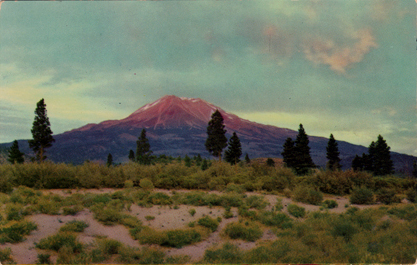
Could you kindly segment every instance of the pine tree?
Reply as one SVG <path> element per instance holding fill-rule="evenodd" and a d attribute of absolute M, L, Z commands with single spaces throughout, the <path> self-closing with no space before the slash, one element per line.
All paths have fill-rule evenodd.
<path fill-rule="evenodd" d="M 338 150 L 338 145 L 335 139 L 334 138 L 333 134 L 331 134 L 329 139 L 328 144 L 326 148 L 327 153 L 326 157 L 328 160 L 327 164 L 327 168 L 331 170 L 340 170 L 341 168 L 340 162 L 341 160 L 339 157 L 340 152 Z"/>
<path fill-rule="evenodd" d="M 147 130 L 143 129 L 140 136 L 138 138 L 137 142 L 136 157 L 136 161 L 140 163 L 140 164 L 149 165 L 151 162 L 151 156 L 152 152 L 150 149 L 150 145 L 148 140 L 146 137 L 146 131 Z"/>
<path fill-rule="evenodd" d="M 251 162 L 249 156 L 247 152 L 245 155 L 245 160 L 246 164 L 249 164 Z"/>
<path fill-rule="evenodd" d="M 372 162 L 373 166 L 372 167 L 374 175 L 388 175 L 394 173 L 393 161 L 391 160 L 390 153 L 390 148 L 387 144 L 386 142 L 381 135 L 379 135 L 376 143 L 374 144 L 372 158 Z M 371 148 L 369 152 L 371 156 Z"/>
<path fill-rule="evenodd" d="M 111 153 L 109 153 L 107 157 L 107 161 L 106 164 L 109 168 L 113 163 L 113 159 Z"/>
<path fill-rule="evenodd" d="M 310 153 L 309 140 L 307 134 L 306 134 L 302 124 L 300 124 L 297 137 L 296 136 L 295 145 L 295 164 L 294 168 L 298 176 L 299 175 L 304 175 L 308 173 L 311 169 L 316 167 L 311 158 Z"/>
<path fill-rule="evenodd" d="M 283 151 L 281 154 L 283 157 L 283 161 L 286 167 L 291 168 L 295 167 L 296 162 L 295 151 L 295 147 L 292 138 L 288 137 L 285 142 L 283 147 Z"/>
<path fill-rule="evenodd" d="M 209 165 L 208 164 L 207 159 L 204 158 L 202 162 L 201 169 L 202 171 L 206 171 L 204 170 L 208 169 Z"/>
<path fill-rule="evenodd" d="M 8 161 L 13 164 L 19 163 L 20 164 L 24 162 L 24 153 L 20 152 L 17 140 L 15 140 L 12 145 L 8 152 L 8 157 L 7 161 Z"/>
<path fill-rule="evenodd" d="M 128 159 L 133 162 L 134 162 L 135 158 L 135 155 L 133 150 L 130 150 L 129 153 Z"/>
<path fill-rule="evenodd" d="M 240 162 L 240 158 L 242 154 L 242 150 L 240 140 L 235 132 L 234 132 L 228 143 L 228 148 L 225 152 L 225 161 L 229 162 L 232 165 L 234 165 Z"/>
<path fill-rule="evenodd" d="M 45 154 L 46 150 L 44 149 L 51 147 L 53 142 L 55 141 L 52 135 L 54 133 L 51 131 L 49 119 L 47 116 L 46 103 L 45 105 L 43 97 L 37 104 L 35 111 L 36 116 L 35 116 L 32 129 L 31 131 L 33 136 L 33 140 L 29 140 L 29 146 L 35 153 L 35 159 L 40 162 L 41 162 L 47 158 Z"/>
<path fill-rule="evenodd" d="M 192 163 L 191 158 L 187 155 L 186 154 L 184 158 L 185 166 L 190 167 L 191 167 Z"/>
<path fill-rule="evenodd" d="M 362 171 L 364 168 L 363 161 L 362 157 L 361 157 L 357 155 L 355 155 L 355 157 L 352 161 L 352 166 L 351 166 L 354 171 Z"/>
<path fill-rule="evenodd" d="M 223 118 L 220 112 L 217 109 L 212 115 L 207 128 L 207 134 L 208 136 L 205 143 L 205 146 L 209 153 L 214 156 L 219 158 L 219 161 L 221 161 L 222 150 L 227 146 L 227 139 L 225 135 L 226 131 L 224 128 L 225 127 L 223 123 Z"/>
<path fill-rule="evenodd" d="M 268 158 L 266 162 L 267 166 L 271 167 L 275 167 L 275 161 L 273 159 L 269 158 Z"/>

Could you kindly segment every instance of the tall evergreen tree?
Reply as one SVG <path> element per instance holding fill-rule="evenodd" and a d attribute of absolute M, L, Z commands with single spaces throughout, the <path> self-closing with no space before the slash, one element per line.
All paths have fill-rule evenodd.
<path fill-rule="evenodd" d="M 283 157 L 283 161 L 286 167 L 290 168 L 294 168 L 296 164 L 296 160 L 295 147 L 294 143 L 292 139 L 293 138 L 288 137 L 285 142 L 283 147 L 283 151 L 281 154 Z"/>
<path fill-rule="evenodd" d="M 340 162 L 341 160 L 339 157 L 340 152 L 338 150 L 338 145 L 335 139 L 334 138 L 333 134 L 331 134 L 329 139 L 328 144 L 326 148 L 327 153 L 326 157 L 328 160 L 327 164 L 327 168 L 331 170 L 340 170 L 341 168 Z"/>
<path fill-rule="evenodd" d="M 35 116 L 32 129 L 31 130 L 34 139 L 27 141 L 29 142 L 29 146 L 35 153 L 35 159 L 40 162 L 41 162 L 47 158 L 45 154 L 46 150 L 44 149 L 51 147 L 53 142 L 55 141 L 52 135 L 53 133 L 50 127 L 49 119 L 47 116 L 46 104 L 44 102 L 43 97 L 37 104 L 35 111 L 36 116 Z"/>
<path fill-rule="evenodd" d="M 235 132 L 234 132 L 231 138 L 229 139 L 228 148 L 225 152 L 225 161 L 229 162 L 232 165 L 234 165 L 240 162 L 240 158 L 242 154 L 242 150 L 240 140 Z"/>
<path fill-rule="evenodd" d="M 316 167 L 312 160 L 311 156 L 310 155 L 310 151 L 308 135 L 306 134 L 302 124 L 300 124 L 297 137 L 296 138 L 295 143 L 295 147 L 296 163 L 294 167 L 295 170 L 298 175 L 303 175 L 308 173 L 311 169 Z"/>
<path fill-rule="evenodd" d="M 394 173 L 393 161 L 391 160 L 390 153 L 390 148 L 387 144 L 386 142 L 381 135 L 379 135 L 377 141 L 374 145 L 372 152 L 373 152 L 372 156 L 372 160 L 373 164 L 372 168 L 374 175 L 388 175 Z M 371 148 L 370 146 L 369 154 L 371 155 Z"/>
<path fill-rule="evenodd" d="M 8 156 L 7 161 L 8 161 L 13 164 L 19 163 L 20 164 L 24 162 L 24 153 L 20 152 L 17 140 L 15 140 L 12 145 L 8 152 Z"/>
<path fill-rule="evenodd" d="M 219 161 L 221 161 L 222 151 L 227 145 L 226 131 L 224 128 L 223 118 L 220 112 L 217 109 L 212 115 L 207 128 L 207 134 L 208 136 L 206 140 L 205 145 L 207 151 L 214 156 L 219 158 Z"/>
<path fill-rule="evenodd" d="M 106 164 L 109 168 L 113 163 L 113 158 L 110 152 L 107 157 L 107 161 Z"/>
<path fill-rule="evenodd" d="M 152 152 L 150 149 L 150 145 L 148 140 L 146 137 L 146 131 L 144 128 L 141 132 L 141 134 L 138 138 L 137 142 L 136 157 L 136 161 L 140 163 L 140 164 L 149 165 L 151 162 L 151 156 Z"/>
<path fill-rule="evenodd" d="M 129 156 L 128 157 L 130 161 L 134 162 L 135 160 L 135 155 L 133 150 L 130 150 L 129 152 Z"/>

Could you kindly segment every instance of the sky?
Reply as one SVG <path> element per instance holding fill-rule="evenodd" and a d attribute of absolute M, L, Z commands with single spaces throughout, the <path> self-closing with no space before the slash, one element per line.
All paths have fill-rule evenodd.
<path fill-rule="evenodd" d="M 303 0 L 167 1 L 8 1 L 0 3 L 0 142 L 10 142 L 16 139 L 30 139 L 36 103 L 44 97 L 53 133 L 57 134 L 91 123 L 124 118 L 142 106 L 166 95 L 203 99 L 243 118 L 257 122 L 297 130 L 301 122 L 308 135 L 328 137 L 332 133 L 336 139 L 367 146 L 381 134 L 393 151 L 417 156 L 416 47 L 416 3 L 412 0 Z"/>

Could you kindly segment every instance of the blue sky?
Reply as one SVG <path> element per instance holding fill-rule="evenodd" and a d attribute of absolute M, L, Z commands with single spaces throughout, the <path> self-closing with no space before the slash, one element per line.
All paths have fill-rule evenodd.
<path fill-rule="evenodd" d="M 96 123 L 110 119 L 122 119 L 140 107 L 168 94 L 180 96 L 201 98 L 241 117 L 258 122 L 296 130 L 301 122 L 308 134 L 327 137 L 332 133 L 336 139 L 367 146 L 381 134 L 394 151 L 417 155 L 416 82 L 416 19 L 415 2 L 411 0 L 272 0 L 208 1 L 108 1 L 90 2 L 69 1 L 49 2 L 26 1 L 1 2 L 0 9 L 0 142 L 9 142 L 15 139 L 29 139 L 36 103 L 44 97 L 53 132 L 57 134 L 92 122 Z"/>

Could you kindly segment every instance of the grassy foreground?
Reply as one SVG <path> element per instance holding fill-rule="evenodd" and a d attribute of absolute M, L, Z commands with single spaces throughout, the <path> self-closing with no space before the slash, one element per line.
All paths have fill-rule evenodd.
<path fill-rule="evenodd" d="M 92 244 L 81 243 L 79 237 L 90 224 L 74 220 L 63 225 L 54 235 L 46 236 L 35 244 L 39 263 L 100 263 L 104 262 L 121 263 L 187 263 L 191 259 L 186 255 L 169 255 L 168 250 L 188 247 L 203 242 L 218 232 L 220 239 L 219 244 L 207 248 L 198 263 L 414 263 L 417 257 L 417 224 L 416 183 L 415 179 L 404 179 L 393 176 L 376 177 L 364 172 L 345 171 L 341 172 L 317 171 L 307 176 L 295 176 L 289 169 L 262 165 L 236 166 L 215 163 L 204 172 L 196 165 L 187 166 L 181 163 L 173 163 L 144 166 L 132 163 L 109 168 L 92 162 L 77 166 L 62 164 L 45 163 L 41 164 L 0 165 L 0 205 L 0 259 L 1 263 L 13 263 L 13 252 L 4 244 L 18 244 L 23 241 L 37 228 L 37 224 L 29 220 L 31 216 L 39 214 L 76 217 L 81 211 L 91 212 L 96 220 L 106 226 L 122 225 L 128 230 L 132 238 L 140 243 L 140 248 L 130 247 L 114 239 L 98 237 Z M 130 212 L 133 205 L 144 210 L 154 207 L 175 211 L 181 207 L 205 207 L 221 211 L 221 217 L 197 216 L 194 208 L 190 208 L 188 212 L 193 221 L 181 228 L 173 229 L 158 229 L 150 227 Z M 331 210 L 339 205 L 332 199 L 323 200 L 323 196 L 331 198 L 346 196 L 350 201 L 341 214 Z M 88 188 L 100 188 L 105 187 L 120 189 L 98 194 L 88 192 Z M 253 248 L 244 250 L 238 247 L 239 242 L 256 242 Z M 59 195 L 45 191 L 45 189 L 70 189 Z M 274 204 L 267 200 L 262 194 L 271 194 L 277 198 Z M 317 211 L 306 210 L 308 204 L 319 206 Z M 153 222 L 158 216 L 146 215 L 146 222 Z M 275 236 L 268 241 L 261 238 L 268 232 Z M 285 198 L 291 198 L 292 203 L 285 205 L 281 202 Z M 256 190 L 257 194 L 244 194 Z M 155 189 L 170 189 L 170 192 Z M 211 193 L 210 189 L 222 192 Z"/>

